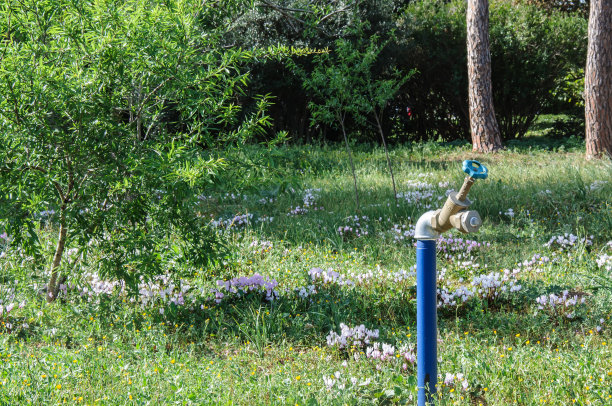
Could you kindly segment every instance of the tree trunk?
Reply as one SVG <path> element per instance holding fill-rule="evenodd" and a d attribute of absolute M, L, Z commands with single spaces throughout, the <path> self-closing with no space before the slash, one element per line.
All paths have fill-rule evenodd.
<path fill-rule="evenodd" d="M 498 124 L 496 120 L 493 102 L 491 80 L 491 62 L 489 46 L 489 23 L 488 0 L 468 0 L 467 17 L 467 53 L 468 67 L 470 123 L 473 146 L 473 151 L 482 152 L 493 152 L 502 148 Z"/>
<path fill-rule="evenodd" d="M 344 123 L 344 119 L 341 117 L 339 120 L 345 142 L 345 146 L 349 157 L 354 183 L 354 189 L 356 201 L 356 208 L 359 212 L 359 201 L 357 185 L 357 181 L 355 168 L 346 133 Z"/>
<path fill-rule="evenodd" d="M 63 254 L 67 238 L 67 230 L 66 223 L 65 206 L 60 209 L 60 225 L 59 238 L 56 249 L 51 268 L 51 276 L 47 288 L 47 294 L 46 296 L 47 302 L 53 302 L 57 297 L 59 287 L 58 280 L 59 272 L 59 268 Z"/>
<path fill-rule="evenodd" d="M 587 159 L 603 157 L 607 155 L 612 157 L 612 0 L 592 0 L 590 4 L 590 11 L 588 31 L 588 49 L 585 73 L 585 116 L 586 138 L 586 155 Z"/>
<path fill-rule="evenodd" d="M 380 120 L 375 110 L 374 114 L 378 128 L 383 144 L 385 152 L 387 162 L 391 177 L 395 201 L 397 206 L 398 200 L 395 181 L 391 163 L 386 142 L 380 121 Z"/>

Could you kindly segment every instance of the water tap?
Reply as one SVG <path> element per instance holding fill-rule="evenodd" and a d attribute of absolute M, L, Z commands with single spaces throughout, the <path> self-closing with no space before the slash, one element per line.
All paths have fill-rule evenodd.
<path fill-rule="evenodd" d="M 486 179 L 488 175 L 488 169 L 482 164 L 477 161 L 471 160 L 467 160 L 463 162 L 462 169 L 467 175 L 459 192 L 451 191 L 442 209 L 436 210 L 431 217 L 431 226 L 437 232 L 442 233 L 453 227 L 464 233 L 476 232 L 483 223 L 477 211 L 473 210 L 467 210 L 472 203 L 467 197 L 468 192 L 476 179 Z"/>

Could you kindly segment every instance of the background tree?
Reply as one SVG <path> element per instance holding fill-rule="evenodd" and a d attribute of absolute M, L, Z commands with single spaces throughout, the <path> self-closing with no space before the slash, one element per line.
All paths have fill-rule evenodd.
<path fill-rule="evenodd" d="M 384 76 L 379 72 L 373 72 L 376 62 L 384 48 L 390 43 L 390 39 L 381 44 L 378 44 L 378 36 L 372 36 L 369 43 L 363 53 L 363 63 L 359 66 L 363 69 L 359 72 L 354 72 L 355 75 L 361 76 L 364 79 L 355 85 L 362 84 L 363 88 L 354 87 L 355 92 L 365 93 L 366 97 L 363 109 L 365 113 L 370 114 L 374 117 L 376 128 L 381 138 L 390 175 L 392 182 L 394 197 L 397 203 L 398 198 L 396 184 L 391 161 L 389 154 L 383 123 L 385 119 L 385 110 L 389 101 L 393 99 L 405 82 L 416 72 L 412 70 L 403 75 L 398 70 L 392 70 Z M 356 118 L 358 123 L 365 115 L 358 114 Z"/>
<path fill-rule="evenodd" d="M 355 167 L 348 138 L 346 127 L 347 119 L 352 115 L 359 112 L 360 108 L 363 104 L 363 100 L 356 100 L 353 87 L 354 83 L 351 79 L 350 70 L 362 63 L 359 53 L 355 52 L 348 40 L 337 40 L 336 45 L 336 51 L 339 55 L 340 64 L 335 64 L 332 56 L 328 53 L 322 54 L 315 57 L 315 68 L 309 75 L 296 66 L 296 70 L 303 78 L 303 85 L 306 90 L 312 92 L 315 99 L 308 104 L 310 110 L 312 114 L 311 125 L 322 123 L 340 127 L 351 168 L 353 178 L 356 207 L 359 211 L 359 197 Z"/>
<path fill-rule="evenodd" d="M 309 103 L 313 124 L 320 123 L 339 126 L 342 132 L 353 175 L 356 203 L 359 208 L 357 180 L 349 144 L 346 124 L 349 119 L 363 127 L 367 125 L 369 117 L 373 117 L 376 129 L 381 138 L 393 187 L 394 197 L 397 201 L 397 189 L 382 123 L 384 111 L 389 100 L 395 96 L 404 82 L 412 75 L 414 71 L 402 76 L 398 71 L 375 72 L 378 58 L 389 43 L 389 39 L 381 43 L 377 34 L 365 40 L 361 26 L 355 30 L 355 40 L 340 39 L 336 41 L 332 52 L 315 57 L 315 67 L 309 76 L 303 69 L 294 64 L 294 70 L 298 71 L 303 78 L 304 87 L 314 95 L 314 100 Z"/>
<path fill-rule="evenodd" d="M 588 34 L 588 50 L 585 74 L 585 106 L 586 128 L 586 158 L 592 158 L 604 156 L 612 156 L 612 0 L 591 0 Z"/>
<path fill-rule="evenodd" d="M 493 152 L 502 148 L 500 135 L 493 104 L 493 94 L 491 82 L 491 60 L 489 44 L 489 21 L 488 0 L 468 0 L 467 15 L 467 63 L 468 69 L 470 122 L 473 150 L 480 152 Z"/>

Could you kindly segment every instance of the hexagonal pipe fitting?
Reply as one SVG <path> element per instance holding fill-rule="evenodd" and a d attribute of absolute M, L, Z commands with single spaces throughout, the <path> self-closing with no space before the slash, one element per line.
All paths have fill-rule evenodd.
<path fill-rule="evenodd" d="M 453 227 L 464 233 L 470 233 L 478 231 L 482 224 L 482 220 L 477 211 L 471 210 L 467 210 L 465 211 L 461 211 L 457 213 L 450 217 L 450 222 Z"/>

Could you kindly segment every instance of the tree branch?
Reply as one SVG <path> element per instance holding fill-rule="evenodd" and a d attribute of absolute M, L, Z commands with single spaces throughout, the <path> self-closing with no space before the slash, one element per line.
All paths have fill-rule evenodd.
<path fill-rule="evenodd" d="M 45 174 L 49 174 L 47 170 L 41 167 L 33 165 L 27 165 L 22 168 L 22 170 L 32 170 L 40 172 Z M 64 202 L 66 198 L 66 197 L 61 186 L 58 182 L 54 181 L 50 181 L 54 186 L 60 196 L 60 199 Z"/>
<path fill-rule="evenodd" d="M 344 8 L 336 10 L 324 16 L 320 19 L 318 23 L 320 24 L 320 23 L 336 14 L 343 12 L 353 7 L 356 3 L 356 1 L 345 6 Z"/>
<path fill-rule="evenodd" d="M 163 85 L 169 81 L 174 78 L 174 76 L 170 76 L 163 81 L 150 92 L 147 94 L 141 103 L 140 107 L 136 114 L 136 117 L 139 117 L 146 103 L 154 93 L 160 89 Z"/>
<path fill-rule="evenodd" d="M 286 7 L 276 4 L 272 3 L 267 0 L 260 0 L 262 5 L 265 7 L 275 10 L 281 14 L 289 19 L 296 21 L 303 25 L 309 25 L 309 23 L 291 13 L 295 13 L 310 14 L 314 16 L 315 12 L 310 10 Z M 351 8 L 357 3 L 354 1 L 340 9 L 331 12 L 325 15 L 311 26 L 323 34 L 329 37 L 329 34 L 319 26 L 321 23 L 335 15 L 346 11 Z M 294 30 L 297 32 L 298 31 L 294 26 Z"/>

